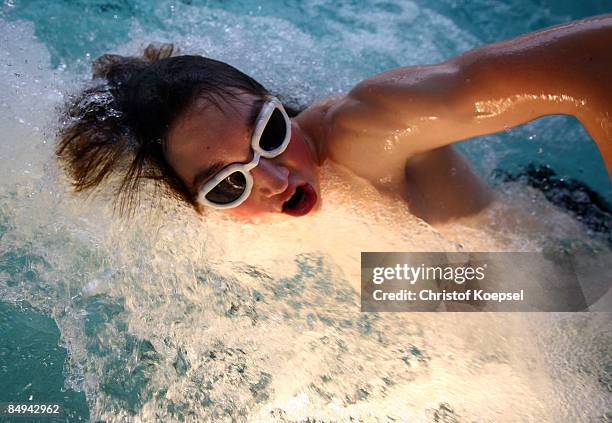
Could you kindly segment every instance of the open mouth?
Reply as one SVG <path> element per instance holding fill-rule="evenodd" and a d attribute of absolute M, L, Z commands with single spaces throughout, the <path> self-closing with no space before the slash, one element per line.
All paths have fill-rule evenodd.
<path fill-rule="evenodd" d="M 316 203 L 317 199 L 317 195 L 314 189 L 310 184 L 306 183 L 297 187 L 295 192 L 290 199 L 283 203 L 282 212 L 294 216 L 303 216 L 310 212 Z"/>

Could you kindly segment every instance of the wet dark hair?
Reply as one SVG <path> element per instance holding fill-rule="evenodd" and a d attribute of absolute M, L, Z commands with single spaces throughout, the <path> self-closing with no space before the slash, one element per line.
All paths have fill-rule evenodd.
<path fill-rule="evenodd" d="M 76 192 L 90 191 L 99 187 L 100 183 L 115 174 L 120 178 L 116 188 L 115 207 L 122 214 L 131 215 L 138 203 L 143 181 L 153 181 L 158 192 L 188 203 L 199 213 L 203 212 L 196 200 L 196 195 L 185 185 L 165 159 L 163 152 L 164 139 L 173 122 L 191 107 L 196 99 L 204 98 L 217 105 L 219 98 L 235 97 L 239 91 L 263 97 L 268 94 L 267 90 L 252 78 L 226 63 L 196 55 L 171 56 L 176 50 L 172 44 L 150 44 L 142 57 L 126 57 L 115 55 L 104 55 L 93 62 L 94 85 L 68 100 L 63 113 L 63 125 L 59 128 L 55 153 L 68 175 Z"/>

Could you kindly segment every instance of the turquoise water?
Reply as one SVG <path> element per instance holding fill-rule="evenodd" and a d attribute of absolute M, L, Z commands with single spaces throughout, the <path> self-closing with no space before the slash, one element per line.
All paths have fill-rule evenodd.
<path fill-rule="evenodd" d="M 55 110 L 63 95 L 88 78 L 90 60 L 105 52 L 133 53 L 151 40 L 175 42 L 186 51 L 201 52 L 235 65 L 297 104 L 306 105 L 321 95 L 346 90 L 363 78 L 392 67 L 437 62 L 481 44 L 574 19 L 612 11 L 609 1 L 342 1 L 66 1 L 5 1 L 0 8 L 2 70 L 0 227 L 0 402 L 32 399 L 63 402 L 67 414 L 58 421 L 156 421 L 266 421 L 343 420 L 354 416 L 367 420 L 403 412 L 423 421 L 435 421 L 442 412 L 484 421 L 490 406 L 477 401 L 486 389 L 490 400 L 528 421 L 555 421 L 541 409 L 558 409 L 557 421 L 593 421 L 610 417 L 611 328 L 608 316 L 538 318 L 533 337 L 522 339 L 525 323 L 517 317 L 474 317 L 458 326 L 455 316 L 395 317 L 362 314 L 354 310 L 359 298 L 340 255 L 307 249 L 321 240 L 334 241 L 331 229 L 358 251 L 362 235 L 368 250 L 381 237 L 380 250 L 455 248 L 455 244 L 411 221 L 408 233 L 384 234 L 382 225 L 367 228 L 367 220 L 341 209 L 305 234 L 292 226 L 276 228 L 272 240 L 286 251 L 275 255 L 266 235 L 251 228 L 233 228 L 222 234 L 231 241 L 218 240 L 218 221 L 195 228 L 182 209 L 163 209 L 159 224 L 114 222 L 102 204 L 86 211 L 59 186 L 50 151 Z M 551 116 L 507 132 L 471 141 L 462 146 L 486 177 L 497 167 L 515 171 L 532 162 L 550 165 L 562 177 L 582 180 L 612 201 L 612 189 L 593 143 L 574 119 Z M 537 344 L 551 345 L 566 338 L 558 350 L 545 348 L 552 370 L 542 363 Z M 257 238 L 249 259 L 239 256 L 236 249 L 248 249 L 241 240 Z"/>
<path fill-rule="evenodd" d="M 1 400 L 5 402 L 22 402 L 30 397 L 43 398 L 48 402 L 64 404 L 65 419 L 48 419 L 48 421 L 86 421 L 89 415 L 84 393 L 64 388 L 63 368 L 66 357 L 66 350 L 58 345 L 60 333 L 54 320 L 43 315 L 22 304 L 12 305 L 0 301 L 0 337 L 2 341 L 0 348 L 0 368 L 2 372 L 0 383 Z"/>
<path fill-rule="evenodd" d="M 327 2 L 275 1 L 95 1 L 55 2 L 6 0 L 1 13 L 10 20 L 21 19 L 33 22 L 36 36 L 50 49 L 52 65 L 88 69 L 91 58 L 116 49 L 137 32 L 172 41 L 186 40 L 188 44 L 235 64 L 273 88 L 298 98 L 299 104 L 307 104 L 314 99 L 331 91 L 346 90 L 363 78 L 394 67 L 437 62 L 484 43 L 493 42 L 574 19 L 611 12 L 612 7 L 607 0 L 576 1 L 435 1 L 394 2 L 370 1 Z M 494 166 L 516 172 L 529 163 L 549 165 L 563 178 L 574 178 L 586 182 L 608 200 L 612 202 L 612 188 L 595 146 L 575 119 L 567 117 L 548 117 L 500 135 L 486 137 L 463 146 L 486 176 Z M 271 64 L 254 64 L 269 47 L 267 55 L 284 54 L 291 58 L 266 58 Z M 262 25 L 256 18 L 273 17 L 276 22 Z M 244 36 L 253 39 L 246 43 L 239 39 Z M 269 69 L 282 63 L 282 69 Z"/>

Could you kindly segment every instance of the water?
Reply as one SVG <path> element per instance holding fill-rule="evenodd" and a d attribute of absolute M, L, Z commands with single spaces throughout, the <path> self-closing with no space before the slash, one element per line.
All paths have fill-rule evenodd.
<path fill-rule="evenodd" d="M 68 413 L 63 420 L 146 421 L 303 421 L 307 419 L 385 421 L 409 417 L 411 421 L 603 421 L 610 420 L 611 334 L 610 314 L 494 314 L 359 314 L 359 251 L 535 250 L 562 242 L 603 248 L 569 215 L 550 208 L 541 195 L 517 183 L 502 186 L 518 206 L 534 211 L 537 231 L 514 229 L 512 233 L 452 224 L 437 231 L 331 166 L 324 168 L 324 213 L 291 222 L 239 225 L 214 212 L 200 220 L 180 204 L 145 202 L 132 222 L 111 217 L 108 191 L 88 201 L 70 196 L 51 155 L 57 106 L 88 77 L 90 59 L 108 51 L 130 54 L 152 40 L 176 42 L 185 52 L 204 53 L 231 63 L 297 104 L 307 104 L 319 96 L 347 89 L 365 77 L 394 66 L 436 62 L 480 44 L 584 16 L 611 11 L 607 2 L 472 2 L 467 6 L 448 1 L 430 2 L 279 2 L 45 2 L 5 1 L 1 9 L 0 146 L 0 340 L 1 400 L 63 401 Z M 495 168 L 515 169 L 534 161 L 551 165 L 560 175 L 581 179 L 609 200 L 611 187 L 592 142 L 571 118 L 550 117 L 507 132 L 466 143 L 463 148 L 474 158 L 485 176 Z M 587 162 L 582 173 L 574 161 Z"/>

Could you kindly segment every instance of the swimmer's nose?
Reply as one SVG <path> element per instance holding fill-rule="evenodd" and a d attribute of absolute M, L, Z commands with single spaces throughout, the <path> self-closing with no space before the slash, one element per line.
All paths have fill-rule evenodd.
<path fill-rule="evenodd" d="M 261 158 L 258 165 L 251 170 L 254 180 L 254 186 L 259 189 L 262 194 L 269 197 L 285 192 L 289 184 L 289 170 L 285 167 L 265 158 Z"/>

